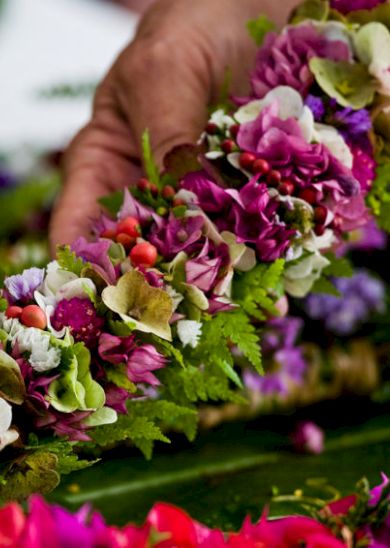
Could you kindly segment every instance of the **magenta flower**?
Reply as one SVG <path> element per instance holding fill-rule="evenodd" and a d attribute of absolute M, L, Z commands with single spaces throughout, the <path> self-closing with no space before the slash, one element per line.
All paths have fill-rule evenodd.
<path fill-rule="evenodd" d="M 158 380 L 151 372 L 163 368 L 166 364 L 166 360 L 152 345 L 148 344 L 137 346 L 135 340 L 135 336 L 131 335 L 127 337 L 119 337 L 104 333 L 100 336 L 98 351 L 101 358 L 106 361 L 115 365 L 125 364 L 129 380 L 135 383 L 146 383 L 155 386 L 159 384 Z"/>
<path fill-rule="evenodd" d="M 291 439 L 294 448 L 298 453 L 320 454 L 324 451 L 324 431 L 314 423 L 306 420 L 306 422 L 300 423 L 292 434 Z"/>
<path fill-rule="evenodd" d="M 200 253 L 193 258 L 186 262 L 185 266 L 186 278 L 187 283 L 194 285 L 204 292 L 208 292 L 213 289 L 221 277 L 222 270 L 227 268 L 230 262 L 230 255 L 228 245 L 223 243 L 218 246 L 208 239 L 206 239 L 205 243 Z"/>
<path fill-rule="evenodd" d="M 72 244 L 71 249 L 75 252 L 77 256 L 90 263 L 94 271 L 103 278 L 104 281 L 109 285 L 114 285 L 117 277 L 114 266 L 109 257 L 108 252 L 111 246 L 111 241 L 103 239 L 96 242 L 88 242 L 84 237 L 80 237 Z"/>
<path fill-rule="evenodd" d="M 309 68 L 309 62 L 312 57 L 321 57 L 336 61 L 349 60 L 350 52 L 348 47 L 343 41 L 326 39 L 310 22 L 297 26 L 286 27 L 282 34 L 268 33 L 263 44 L 257 55 L 256 64 L 251 80 L 253 97 L 262 98 L 272 89 L 281 85 L 291 86 L 305 96 L 308 92 L 313 82 L 313 77 Z"/>
<path fill-rule="evenodd" d="M 157 351 L 153 345 L 149 344 L 144 344 L 135 349 L 130 356 L 127 362 L 127 373 L 130 380 L 135 383 L 146 383 L 155 386 L 160 385 L 159 381 L 151 372 L 165 367 L 167 362 L 166 358 Z"/>
<path fill-rule="evenodd" d="M 288 229 L 276 219 L 276 211 L 278 207 L 278 201 L 270 197 L 266 185 L 257 183 L 259 177 L 254 177 L 242 188 L 238 191 L 234 189 L 222 189 L 214 182 L 210 180 L 204 172 L 187 175 L 182 182 L 182 188 L 193 192 L 197 198 L 197 203 L 208 215 L 220 231 L 226 230 L 236 234 L 238 243 L 251 243 L 256 248 L 258 257 L 261 261 L 272 261 L 282 256 L 286 250 L 295 231 Z M 214 202 L 208 198 L 216 195 L 218 202 Z M 220 204 L 220 209 L 215 207 L 216 203 Z"/>
<path fill-rule="evenodd" d="M 84 342 L 87 347 L 94 348 L 104 325 L 104 319 L 98 315 L 94 306 L 88 298 L 74 297 L 68 300 L 64 299 L 59 302 L 56 307 L 53 315 L 51 321 L 53 328 L 59 331 L 64 327 L 69 327 L 71 333 L 76 341 Z"/>
<path fill-rule="evenodd" d="M 123 414 L 127 414 L 128 411 L 126 405 L 127 400 L 131 397 L 131 394 L 125 389 L 119 387 L 113 384 L 109 384 L 105 386 L 105 392 L 106 398 L 105 405 L 113 409 L 118 413 Z"/>
<path fill-rule="evenodd" d="M 124 197 L 123 201 L 122 206 L 118 214 L 118 219 L 121 220 L 125 219 L 127 217 L 134 217 L 143 225 L 149 222 L 154 218 L 158 217 L 152 209 L 140 203 L 137 199 L 132 196 L 131 192 L 126 188 L 124 191 Z"/>
<path fill-rule="evenodd" d="M 38 429 L 45 428 L 51 429 L 57 436 L 66 438 L 70 441 L 91 441 L 90 436 L 85 432 L 90 428 L 84 424 L 84 420 L 93 412 L 89 411 L 76 411 L 72 413 L 62 413 L 51 408 L 51 409 L 37 418 L 35 424 Z"/>
<path fill-rule="evenodd" d="M 202 216 L 184 217 L 176 218 L 172 213 L 169 218 L 162 223 L 159 227 L 155 226 L 150 235 L 149 240 L 152 244 L 156 246 L 159 252 L 165 259 L 172 260 L 179 252 L 183 251 L 189 254 L 193 253 L 196 249 L 197 245 L 202 237 L 202 229 L 204 224 L 204 220 Z"/>
<path fill-rule="evenodd" d="M 359 181 L 361 190 L 364 194 L 369 191 L 376 176 L 376 163 L 374 159 L 372 145 L 367 138 L 364 146 L 350 145 L 353 158 L 353 165 L 352 172 L 354 177 Z"/>
<path fill-rule="evenodd" d="M 37 290 L 43 281 L 45 272 L 44 269 L 34 267 L 25 270 L 20 274 L 18 274 L 5 278 L 4 285 L 13 302 L 19 302 L 23 304 L 27 303 L 33 299 L 34 291 Z"/>
<path fill-rule="evenodd" d="M 319 192 L 327 190 L 334 195 L 342 193 L 346 196 L 352 196 L 359 193 L 360 189 L 359 184 L 351 172 L 336 159 L 324 145 L 307 143 L 302 134 L 301 128 L 295 119 L 281 120 L 278 115 L 280 106 L 275 102 L 265 108 L 255 120 L 241 125 L 236 139 L 241 149 L 252 153 L 268 161 L 274 169 L 279 170 L 285 180 L 290 180 L 302 189 L 312 186 Z"/>
<path fill-rule="evenodd" d="M 370 10 L 381 4 L 386 2 L 386 0 L 331 0 L 331 8 L 335 9 L 344 14 L 350 13 L 350 12 L 358 10 L 366 9 Z"/>

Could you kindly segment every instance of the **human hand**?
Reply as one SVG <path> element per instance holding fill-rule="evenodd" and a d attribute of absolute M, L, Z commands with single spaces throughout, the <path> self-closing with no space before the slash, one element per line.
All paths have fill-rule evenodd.
<path fill-rule="evenodd" d="M 227 66 L 232 70 L 232 92 L 246 93 L 247 75 L 254 61 L 255 47 L 248 35 L 245 23 L 263 11 L 280 23 L 298 0 L 285 0 L 283 7 L 270 0 L 157 0 L 141 21 L 135 39 L 121 54 L 96 92 L 91 120 L 74 139 L 65 156 L 63 190 L 53 213 L 50 231 L 52 251 L 59 244 L 72 242 L 77 236 L 88 235 L 92 219 L 98 216 L 97 198 L 129 185 L 141 176 L 140 141 L 145 128 L 149 128 L 155 159 L 160 163 L 165 153 L 176 145 L 196 141 L 207 120 L 207 105 L 216 99 L 221 88 Z"/>

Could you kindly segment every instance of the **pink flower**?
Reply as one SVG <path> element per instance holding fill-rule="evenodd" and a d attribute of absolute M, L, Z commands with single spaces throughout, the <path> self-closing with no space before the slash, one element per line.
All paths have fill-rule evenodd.
<path fill-rule="evenodd" d="M 297 90 L 305 96 L 313 82 L 313 77 L 309 68 L 309 62 L 312 57 L 321 57 L 337 61 L 348 60 L 350 56 L 349 48 L 344 42 L 337 40 L 329 40 L 318 31 L 313 24 L 308 23 L 297 26 L 286 27 L 282 34 L 268 33 L 263 44 L 257 55 L 256 64 L 251 80 L 253 97 L 262 98 L 272 89 L 281 85 L 287 85 Z"/>
<path fill-rule="evenodd" d="M 117 337 L 103 332 L 99 340 L 98 352 L 101 358 L 106 361 L 115 365 L 118 365 L 122 363 L 126 365 L 126 369 L 129 380 L 135 383 L 146 383 L 155 386 L 160 384 L 158 380 L 151 372 L 163 368 L 166 364 L 166 359 L 150 344 L 145 344 L 137 346 L 134 336 L 122 337 Z"/>
<path fill-rule="evenodd" d="M 25 517 L 22 508 L 15 502 L 9 503 L 0 510 L 0 546 L 5 547 L 3 548 L 17 546 L 18 541 L 25 526 Z"/>
<path fill-rule="evenodd" d="M 298 122 L 294 119 L 280 120 L 279 115 L 279 103 L 275 102 L 264 109 L 255 120 L 241 125 L 236 139 L 241 149 L 255 154 L 257 157 L 265 159 L 271 164 L 273 169 L 279 170 L 285 180 L 289 180 L 301 188 L 313 187 L 319 194 L 327 191 L 337 198 L 341 194 L 345 196 L 352 196 L 360 193 L 360 187 L 352 172 L 340 163 L 330 152 L 328 148 L 321 144 L 309 144 L 304 138 Z"/>
<path fill-rule="evenodd" d="M 208 292 L 213 289 L 220 278 L 222 269 L 227 268 L 230 262 L 229 247 L 223 243 L 217 246 L 207 238 L 201 252 L 192 259 L 186 262 L 185 266 L 186 278 L 187 283 L 194 285 L 204 292 Z"/>
<path fill-rule="evenodd" d="M 315 423 L 308 421 L 298 425 L 292 436 L 292 442 L 296 451 L 301 453 L 320 454 L 324 451 L 324 433 L 322 429 L 318 427 Z"/>
<path fill-rule="evenodd" d="M 96 242 L 88 242 L 84 237 L 80 237 L 71 245 L 71 249 L 75 252 L 77 256 L 90 263 L 93 270 L 109 285 L 114 285 L 116 281 L 116 275 L 114 266 L 110 259 L 108 252 L 111 246 L 112 242 L 108 240 L 102 239 Z"/>
<path fill-rule="evenodd" d="M 344 14 L 349 13 L 353 11 L 365 9 L 372 9 L 381 4 L 387 1 L 385 0 L 331 0 L 331 8 L 335 9 Z"/>
<path fill-rule="evenodd" d="M 200 243 L 200 247 L 203 243 L 198 241 L 202 238 L 202 229 L 204 224 L 204 220 L 202 216 L 176 218 L 172 213 L 169 218 L 160 224 L 159 226 L 155 226 L 150 235 L 149 240 L 166 259 L 173 259 L 179 252 L 183 251 L 190 255 L 196 249 L 196 245 Z"/>

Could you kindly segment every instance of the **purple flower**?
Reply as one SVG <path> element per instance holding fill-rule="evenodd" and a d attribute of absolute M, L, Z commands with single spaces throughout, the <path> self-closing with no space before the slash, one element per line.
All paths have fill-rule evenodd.
<path fill-rule="evenodd" d="M 37 290 L 42 283 L 44 278 L 45 270 L 33 267 L 25 270 L 20 274 L 15 275 L 8 277 L 4 280 L 4 284 L 13 302 L 27 303 L 33 299 L 34 291 Z"/>
<path fill-rule="evenodd" d="M 125 364 L 127 373 L 129 380 L 135 383 L 146 383 L 155 386 L 159 384 L 158 380 L 151 372 L 163 368 L 166 364 L 166 360 L 152 345 L 148 344 L 137 346 L 133 335 L 126 337 L 119 337 L 104 333 L 100 336 L 98 351 L 101 358 L 106 361 L 115 365 Z"/>
<path fill-rule="evenodd" d="M 381 4 L 387 1 L 385 0 L 331 0 L 331 8 L 335 9 L 344 14 L 347 14 L 353 11 L 365 9 L 372 9 Z"/>
<path fill-rule="evenodd" d="M 332 155 L 327 147 L 321 144 L 310 144 L 304 139 L 298 122 L 294 119 L 281 120 L 278 115 L 280 109 L 276 101 L 264 109 L 255 120 L 241 125 L 237 138 L 237 142 L 240 148 L 268 161 L 272 167 L 280 172 L 285 180 L 290 180 L 301 188 L 313 187 L 318 193 L 327 191 L 337 198 L 340 194 L 346 196 L 352 196 L 358 194 L 360 190 L 358 182 L 354 177 L 351 171 L 343 165 Z"/>
<path fill-rule="evenodd" d="M 213 289 L 221 277 L 221 270 L 227 268 L 230 262 L 230 258 L 229 249 L 227 245 L 223 243 L 219 245 L 215 244 L 208 239 L 206 239 L 205 243 L 200 253 L 195 257 L 186 262 L 185 266 L 186 278 L 186 282 L 196 286 L 202 291 L 207 292 Z"/>
<path fill-rule="evenodd" d="M 272 33 L 267 34 L 263 45 L 257 55 L 255 70 L 251 79 L 253 97 L 262 98 L 272 89 L 281 85 L 286 85 L 298 90 L 301 94 L 306 95 L 313 81 L 313 77 L 309 67 L 309 62 L 312 57 L 321 57 L 337 61 L 348 60 L 350 56 L 349 48 L 344 42 L 336 40 L 330 40 L 320 34 L 313 24 L 307 23 L 296 26 L 288 27 L 280 34 Z"/>
<path fill-rule="evenodd" d="M 84 342 L 87 347 L 94 348 L 104 325 L 104 319 L 98 315 L 94 306 L 88 298 L 74 297 L 68 300 L 64 299 L 59 302 L 56 307 L 51 320 L 52 325 L 56 330 L 60 330 L 64 327 L 69 327 L 71 333 L 76 341 Z"/>
<path fill-rule="evenodd" d="M 132 196 L 131 192 L 126 188 L 124 191 L 124 197 L 121 209 L 118 213 L 118 219 L 121 220 L 125 219 L 127 217 L 134 217 L 139 220 L 140 224 L 143 225 L 151 221 L 153 218 L 158 217 L 151 208 L 147 207 L 140 203 L 137 199 Z"/>
<path fill-rule="evenodd" d="M 305 104 L 308 108 L 309 107 L 312 112 L 314 117 L 317 122 L 321 122 L 324 117 L 326 113 L 326 108 L 323 100 L 319 97 L 310 94 L 306 97 Z"/>
<path fill-rule="evenodd" d="M 84 421 L 93 411 L 76 411 L 72 413 L 62 413 L 51 408 L 51 409 L 37 418 L 35 424 L 38 429 L 45 428 L 51 429 L 57 436 L 66 438 L 71 441 L 91 441 L 91 439 L 86 432 L 89 427 L 85 425 Z"/>
<path fill-rule="evenodd" d="M 162 223 L 160 227 L 154 227 L 151 232 L 149 239 L 150 242 L 157 247 L 158 251 L 168 260 L 173 259 L 179 252 L 183 251 L 190 255 L 196 249 L 193 244 L 198 244 L 202 236 L 202 229 L 204 224 L 204 220 L 202 216 L 196 216 L 176 218 L 172 213 L 169 218 Z"/>
<path fill-rule="evenodd" d="M 125 389 L 117 386 L 113 384 L 105 385 L 105 392 L 106 398 L 105 405 L 113 409 L 118 413 L 123 414 L 127 414 L 127 409 L 126 404 L 127 400 L 131 397 L 131 394 Z"/>
<path fill-rule="evenodd" d="M 372 123 L 369 111 L 366 109 L 355 110 L 349 107 L 338 110 L 334 113 L 334 121 L 336 126 L 346 138 L 355 138 L 362 134 L 366 136 L 368 132 L 372 129 Z"/>
<path fill-rule="evenodd" d="M 364 146 L 353 144 L 351 146 L 351 150 L 353 157 L 353 167 L 352 172 L 354 177 L 359 181 L 362 192 L 366 193 L 371 187 L 376 175 L 376 163 L 374 158 L 372 145 L 366 137 Z"/>
<path fill-rule="evenodd" d="M 352 334 L 358 327 L 362 323 L 367 320 L 372 313 L 384 311 L 385 293 L 385 289 L 383 283 L 379 280 L 373 277 L 363 270 L 359 270 L 352 278 L 336 278 L 334 282 L 341 295 L 340 297 L 330 295 L 318 294 L 313 294 L 308 296 L 305 301 L 305 310 L 308 316 L 313 319 L 322 321 L 327 330 L 337 335 L 344 336 Z"/>
<path fill-rule="evenodd" d="M 102 277 L 105 282 L 109 285 L 114 285 L 116 281 L 116 274 L 114 266 L 110 259 L 108 253 L 112 243 L 111 241 L 102 239 L 96 242 L 88 242 L 84 237 L 80 237 L 72 244 L 71 249 L 75 252 L 77 256 L 90 263 L 93 270 Z"/>
<path fill-rule="evenodd" d="M 383 250 L 386 248 L 388 239 L 386 233 L 377 226 L 375 219 L 371 218 L 364 226 L 357 230 L 351 239 L 338 249 L 338 254 L 343 255 L 348 251 L 354 249 L 361 250 L 367 252 L 374 250 Z"/>
<path fill-rule="evenodd" d="M 292 443 L 295 450 L 300 453 L 316 454 L 317 455 L 322 453 L 324 449 L 324 431 L 311 421 L 307 421 L 299 424 L 296 429 L 292 434 L 291 439 Z"/>
<path fill-rule="evenodd" d="M 245 385 L 249 390 L 266 395 L 279 395 L 283 396 L 288 394 L 292 386 L 302 384 L 307 369 L 307 365 L 303 355 L 302 347 L 296 346 L 296 340 L 304 322 L 299 318 L 287 317 L 273 319 L 267 323 L 263 335 L 262 347 L 264 358 L 266 371 L 263 377 L 249 370 L 245 370 L 243 376 Z"/>
<path fill-rule="evenodd" d="M 387 515 L 384 521 L 380 527 L 374 529 L 368 525 L 365 529 L 370 542 L 369 546 L 375 548 L 387 548 L 390 544 L 390 515 Z M 389 478 L 382 472 L 382 483 L 371 490 L 371 498 L 369 504 L 371 507 L 375 507 L 379 502 L 382 496 L 383 490 L 388 487 L 389 482 Z M 388 498 L 390 499 L 390 495 Z"/>
<path fill-rule="evenodd" d="M 272 261 L 282 256 L 289 245 L 291 237 L 295 234 L 295 230 L 290 230 L 277 220 L 276 213 L 278 206 L 278 201 L 270 197 L 266 185 L 257 183 L 259 177 L 254 177 L 239 191 L 232 189 L 222 189 L 202 172 L 184 177 L 181 187 L 192 192 L 197 196 L 197 203 L 208 215 L 220 231 L 226 230 L 235 233 L 238 243 L 252 243 L 256 249 L 259 259 L 263 261 Z M 210 196 L 217 196 L 219 207 L 215 207 L 216 202 L 209 199 Z"/>
<path fill-rule="evenodd" d="M 4 169 L 0 169 L 0 188 L 1 190 L 6 189 L 8 189 L 15 186 L 16 185 L 18 181 L 16 177 L 10 172 Z"/>

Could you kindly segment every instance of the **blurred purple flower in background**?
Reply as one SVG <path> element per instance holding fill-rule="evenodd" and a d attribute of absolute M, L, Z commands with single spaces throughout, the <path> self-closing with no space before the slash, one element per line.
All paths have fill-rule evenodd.
<path fill-rule="evenodd" d="M 245 387 L 251 391 L 261 393 L 265 395 L 287 395 L 292 385 L 298 385 L 302 384 L 307 367 L 302 348 L 296 345 L 296 340 L 303 325 L 303 321 L 299 318 L 289 317 L 273 319 L 267 323 L 263 334 L 262 349 L 264 355 L 265 371 L 265 375 L 261 376 L 251 370 L 245 370 L 243 374 Z"/>
<path fill-rule="evenodd" d="M 333 280 L 336 287 L 339 291 L 341 295 L 340 297 L 322 294 L 313 294 L 308 296 L 305 301 L 304 306 L 306 313 L 310 318 L 322 321 L 326 329 L 337 335 L 344 336 L 349 335 L 358 329 L 359 325 L 368 319 L 370 315 L 375 312 L 383 312 L 385 309 L 385 288 L 383 282 L 375 278 L 364 270 L 359 270 L 352 278 L 337 278 Z"/>

